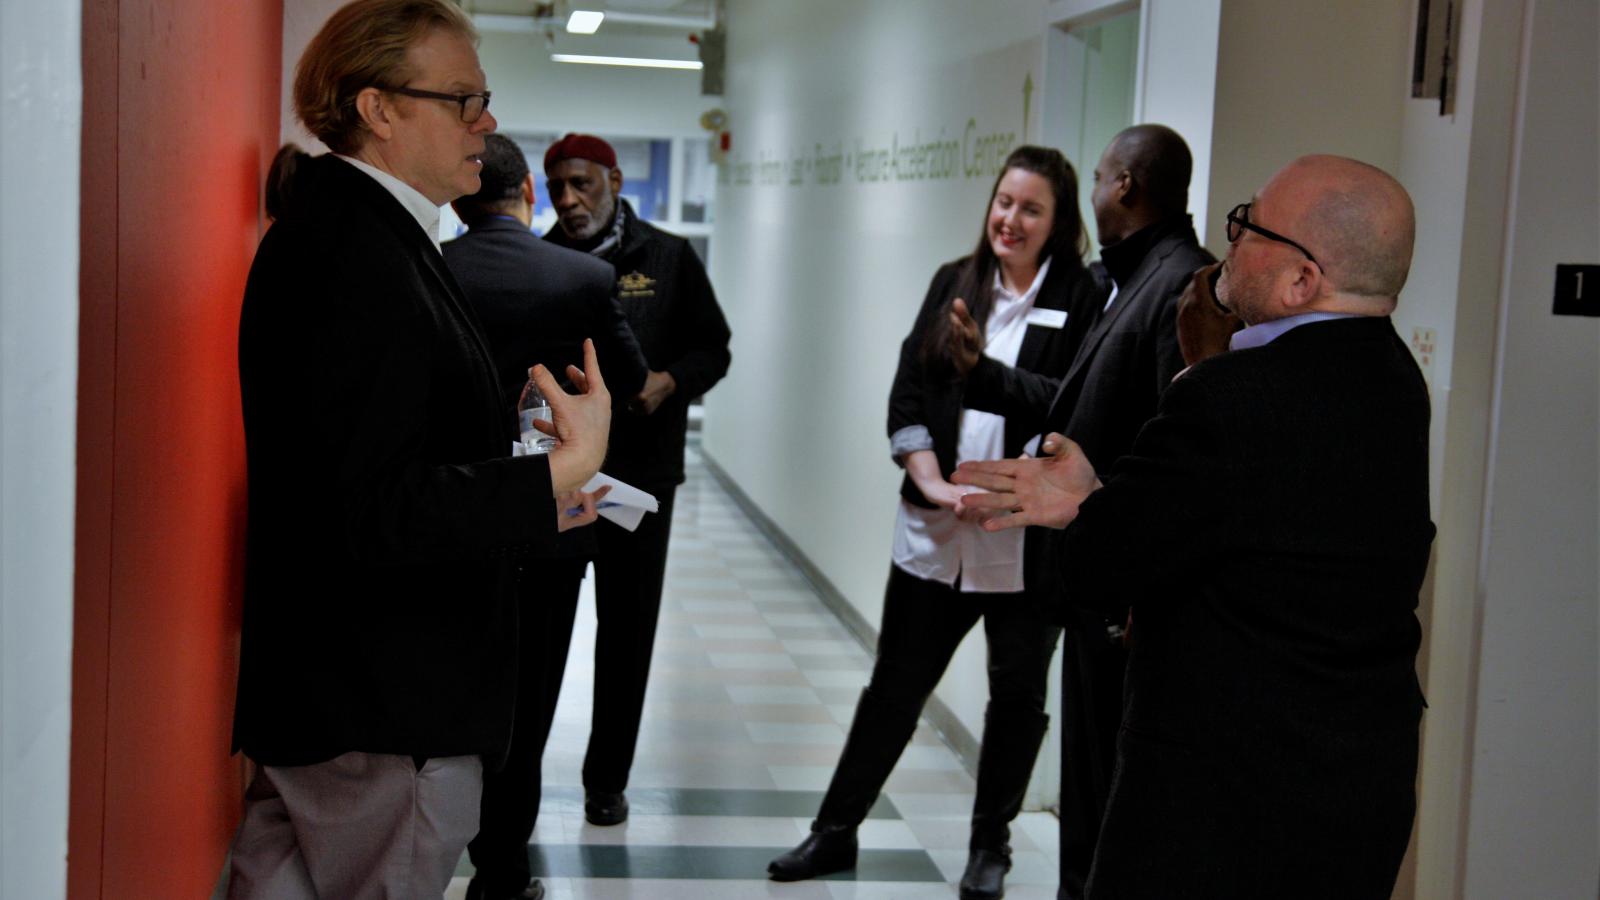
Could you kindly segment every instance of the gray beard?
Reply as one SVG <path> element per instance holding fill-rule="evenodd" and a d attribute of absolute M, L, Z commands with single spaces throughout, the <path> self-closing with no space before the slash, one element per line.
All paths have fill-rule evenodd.
<path fill-rule="evenodd" d="M 575 241 L 587 241 L 593 239 L 612 223 L 616 208 L 616 200 L 614 195 L 606 200 L 603 205 L 592 211 L 589 224 L 581 233 L 571 236 Z"/>
<path fill-rule="evenodd" d="M 596 246 L 589 250 L 589 253 L 603 259 L 608 259 L 621 244 L 625 222 L 625 211 L 613 203 L 614 215 L 608 218 L 611 223 L 611 229 Z"/>

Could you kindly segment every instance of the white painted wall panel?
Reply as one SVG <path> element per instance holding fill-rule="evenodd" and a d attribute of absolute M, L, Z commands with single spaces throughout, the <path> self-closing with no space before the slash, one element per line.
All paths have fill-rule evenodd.
<path fill-rule="evenodd" d="M 705 446 L 747 493 L 829 577 L 866 620 L 879 621 L 901 471 L 890 461 L 885 429 L 887 394 L 901 344 L 937 265 L 972 251 L 1003 146 L 1038 134 L 1044 0 L 975 4 L 961 0 L 863 4 L 842 0 L 781 4 L 736 1 L 729 4 L 728 97 L 734 151 L 719 192 L 712 276 L 733 328 L 733 365 L 727 380 L 707 397 Z M 987 692 L 982 636 L 974 634 L 959 652 L 937 692 L 973 734 L 980 733 Z M 880 152 L 947 141 L 955 149 L 892 169 Z"/>
<path fill-rule="evenodd" d="M 65 896 L 68 799 L 78 333 L 79 154 L 81 113 L 80 4 L 5 4 L 0 9 L 0 242 L 0 897 L 58 898 Z"/>

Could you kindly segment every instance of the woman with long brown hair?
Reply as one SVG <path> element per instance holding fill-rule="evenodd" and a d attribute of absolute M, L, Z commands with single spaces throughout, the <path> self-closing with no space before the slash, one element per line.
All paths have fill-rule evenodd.
<path fill-rule="evenodd" d="M 967 866 L 959 895 L 966 900 L 1002 897 L 1004 874 L 1010 869 L 1009 824 L 1018 813 L 1048 721 L 1044 708 L 1048 668 L 1060 631 L 1041 616 L 1024 592 L 1022 530 L 990 533 L 958 517 L 955 507 L 964 489 L 947 480 L 960 461 L 1019 456 L 1036 436 L 999 416 L 962 407 L 963 381 L 953 361 L 952 303 L 962 300 L 984 337 L 983 353 L 1008 365 L 1054 377 L 1064 376 L 1102 292 L 1083 264 L 1085 238 L 1075 174 L 1063 155 L 1052 149 L 1024 145 L 1011 153 L 995 183 L 974 252 L 939 268 L 903 347 L 889 402 L 888 428 L 893 459 L 906 470 L 874 671 L 859 701 L 847 743 L 807 840 L 771 862 L 768 874 L 780 882 L 804 879 L 855 867 L 858 847 L 856 833 L 914 731 L 923 706 L 963 638 L 981 618 L 987 641 L 990 694 L 979 761 Z"/>

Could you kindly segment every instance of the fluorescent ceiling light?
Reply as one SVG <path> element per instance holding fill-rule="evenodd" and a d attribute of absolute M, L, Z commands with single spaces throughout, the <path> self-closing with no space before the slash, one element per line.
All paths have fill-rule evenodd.
<path fill-rule="evenodd" d="M 605 13 L 600 11 L 580 10 L 573 10 L 566 24 L 567 32 L 577 34 L 592 34 L 597 31 L 605 17 Z"/>
<path fill-rule="evenodd" d="M 603 56 L 557 53 L 552 53 L 551 57 L 552 61 L 571 63 L 693 70 L 702 70 L 703 64 L 697 60 Z"/>

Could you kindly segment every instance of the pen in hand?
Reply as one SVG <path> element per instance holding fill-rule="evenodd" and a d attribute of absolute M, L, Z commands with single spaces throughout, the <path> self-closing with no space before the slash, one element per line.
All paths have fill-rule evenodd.
<path fill-rule="evenodd" d="M 601 501 L 595 504 L 596 511 L 614 507 L 623 505 L 616 501 Z M 583 508 L 581 507 L 573 507 L 566 510 L 566 515 L 570 517 L 575 517 L 583 514 Z"/>

